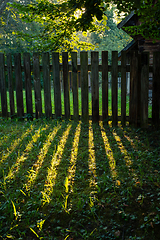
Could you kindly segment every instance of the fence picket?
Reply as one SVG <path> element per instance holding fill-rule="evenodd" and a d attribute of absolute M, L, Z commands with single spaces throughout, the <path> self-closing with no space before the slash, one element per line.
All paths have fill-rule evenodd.
<path fill-rule="evenodd" d="M 11 118 L 15 115 L 15 111 L 14 96 L 13 85 L 13 81 L 12 66 L 12 62 L 11 55 L 9 52 L 7 55 L 7 66 L 8 82 L 9 97 L 10 101 L 10 112 Z"/>
<path fill-rule="evenodd" d="M 53 70 L 53 74 L 54 90 L 54 95 L 55 111 L 55 117 L 57 118 L 61 117 L 62 112 L 61 105 L 61 92 L 60 81 L 60 77 L 59 60 L 59 53 L 54 52 L 53 54 L 52 52 L 52 58 Z"/>
<path fill-rule="evenodd" d="M 147 128 L 148 126 L 148 97 L 149 79 L 149 54 L 147 53 L 142 53 L 141 56 L 141 127 Z"/>
<path fill-rule="evenodd" d="M 98 122 L 99 120 L 99 73 L 98 69 L 99 61 L 99 53 L 97 52 L 91 52 L 91 80 L 92 98 L 92 121 L 94 122 Z"/>
<path fill-rule="evenodd" d="M 43 53 L 42 56 L 43 73 L 44 88 L 44 92 L 45 108 L 45 113 L 47 118 L 51 118 L 52 116 L 51 98 L 51 90 L 50 73 L 50 62 L 49 53 L 47 52 L 45 53 Z"/>
<path fill-rule="evenodd" d="M 33 118 L 33 112 L 32 95 L 31 78 L 31 71 L 30 54 L 28 53 L 24 53 L 23 57 L 24 63 L 24 71 L 25 83 L 26 99 L 27 112 L 28 118 Z"/>
<path fill-rule="evenodd" d="M 78 120 L 79 118 L 79 112 L 78 97 L 78 78 L 77 63 L 77 54 L 76 52 L 72 52 L 71 54 L 72 58 L 72 77 L 73 93 L 73 104 L 74 116 L 74 120 Z"/>
<path fill-rule="evenodd" d="M 118 53 L 117 51 L 113 51 L 112 54 L 112 124 L 113 126 L 117 126 L 118 122 L 118 88 L 117 90 L 118 86 Z"/>
<path fill-rule="evenodd" d="M 152 124 L 157 128 L 159 126 L 160 122 L 160 90 L 160 52 L 154 52 L 153 57 L 153 84 L 152 101 Z"/>
<path fill-rule="evenodd" d="M 62 54 L 63 68 L 63 76 L 64 92 L 64 101 L 65 111 L 65 115 L 66 119 L 69 119 L 70 117 L 70 104 L 69 89 L 69 85 L 68 70 L 68 54 L 67 52 L 63 52 Z"/>
<path fill-rule="evenodd" d="M 107 124 L 108 122 L 108 53 L 107 51 L 103 51 L 102 54 L 102 116 L 104 122 L 104 119 Z"/>
<path fill-rule="evenodd" d="M 42 115 L 42 102 L 41 91 L 40 74 L 40 70 L 39 57 L 39 53 L 33 53 L 33 70 L 34 80 L 34 84 L 35 100 L 35 106 L 36 114 L 36 118 L 40 118 Z"/>
<path fill-rule="evenodd" d="M 22 80 L 21 63 L 21 54 L 19 53 L 15 53 L 14 58 L 15 75 L 16 83 L 16 94 L 17 110 L 17 115 L 19 118 L 23 118 L 24 114 L 23 97 L 23 87 Z"/>
<path fill-rule="evenodd" d="M 81 101 L 82 107 L 81 105 L 82 109 L 82 120 L 86 122 L 89 120 L 89 112 L 88 99 L 89 101 L 88 94 L 88 53 L 86 52 L 81 52 L 80 54 L 81 70 Z"/>
<path fill-rule="evenodd" d="M 131 55 L 130 72 L 130 97 L 129 114 L 129 119 L 130 125 L 132 125 L 136 127 L 138 126 L 138 90 L 141 90 L 139 89 L 138 89 L 139 71 L 138 72 L 139 64 L 138 51 L 131 51 Z"/>
<path fill-rule="evenodd" d="M 125 126 L 126 122 L 126 53 L 127 52 L 123 51 L 121 53 L 121 122 L 122 126 Z"/>
<path fill-rule="evenodd" d="M 0 80 L 1 96 L 1 101 L 2 113 L 2 117 L 6 117 L 8 116 L 7 103 L 6 85 L 5 80 L 5 63 L 4 54 L 2 53 L 0 53 Z"/>

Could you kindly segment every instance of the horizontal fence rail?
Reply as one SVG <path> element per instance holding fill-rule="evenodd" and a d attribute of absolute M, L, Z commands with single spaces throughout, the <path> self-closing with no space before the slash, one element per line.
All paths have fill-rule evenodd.
<path fill-rule="evenodd" d="M 1 116 L 5 118 L 9 117 L 28 118 L 39 118 L 43 116 L 50 118 L 54 117 L 59 118 L 64 117 L 68 119 L 72 118 L 76 120 L 81 119 L 86 122 L 90 119 L 94 122 L 101 120 L 107 122 L 111 119 L 113 126 L 116 126 L 120 120 L 124 127 L 127 120 L 132 125 L 136 127 L 140 126 L 147 128 L 150 121 L 154 126 L 159 126 L 160 120 L 160 52 L 155 52 L 153 56 L 153 65 L 149 67 L 149 53 L 142 53 L 140 54 L 136 51 L 131 51 L 130 56 L 130 64 L 126 64 L 126 52 L 122 50 L 121 61 L 118 61 L 118 51 L 112 51 L 112 64 L 108 65 L 108 51 L 103 51 L 100 60 L 98 52 L 91 52 L 91 59 L 88 58 L 88 52 L 80 52 L 80 60 L 76 52 L 71 53 L 71 61 L 67 52 L 63 52 L 61 58 L 59 53 L 54 52 L 50 54 L 48 52 L 40 54 L 34 52 L 32 56 L 28 53 L 21 54 L 17 53 L 13 56 L 10 54 L 5 55 L 0 52 L 0 81 L 1 103 Z M 152 73 L 152 117 L 148 118 L 148 108 L 149 74 Z M 129 116 L 127 116 L 126 111 L 127 81 L 126 76 L 126 72 L 130 72 L 129 109 Z M 120 93 L 120 102 L 121 113 L 118 117 L 118 95 L 119 77 L 121 86 Z M 112 113 L 109 115 L 109 87 L 111 84 L 111 103 Z M 71 103 L 70 92 L 72 88 L 73 98 L 73 112 L 71 116 Z M 89 97 L 91 94 L 91 102 L 92 106 L 91 110 L 92 114 L 89 114 Z M 44 113 L 42 103 L 42 87 L 44 92 Z M 54 97 L 54 105 L 52 99 L 52 88 Z M 100 95 L 102 104 L 100 113 Z M 101 82 L 101 95 L 99 86 Z M 63 90 L 63 100 L 62 98 L 62 88 Z M 62 101 L 65 103 L 62 107 Z M 81 93 L 78 92 L 80 87 Z M 24 90 L 25 92 L 25 101 L 24 98 Z M 23 109 L 25 104 L 26 110 Z M 62 109 L 64 107 L 64 115 Z"/>

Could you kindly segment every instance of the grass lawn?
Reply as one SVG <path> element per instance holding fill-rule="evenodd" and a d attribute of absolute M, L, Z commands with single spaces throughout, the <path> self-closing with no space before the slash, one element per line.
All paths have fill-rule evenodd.
<path fill-rule="evenodd" d="M 144 130 L 127 127 L 123 129 L 120 125 L 114 129 L 111 125 L 106 126 L 101 123 L 95 125 L 90 122 L 86 124 L 80 122 L 36 120 L 32 122 L 22 122 L 0 119 L 0 239 L 46 239 L 61 240 L 106 239 L 130 239 L 159 240 L 160 215 L 160 131 L 153 131 L 153 129 Z"/>

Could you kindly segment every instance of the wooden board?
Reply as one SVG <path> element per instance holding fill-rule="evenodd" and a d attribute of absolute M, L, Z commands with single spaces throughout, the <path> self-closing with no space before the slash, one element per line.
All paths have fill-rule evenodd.
<path fill-rule="evenodd" d="M 140 87 L 138 90 L 139 73 L 138 68 L 140 67 L 138 66 L 139 62 L 138 51 L 131 51 L 131 56 L 130 71 L 130 96 L 129 113 L 129 119 L 130 125 L 132 125 L 136 127 L 138 126 L 138 91 L 140 91 Z"/>
<path fill-rule="evenodd" d="M 73 93 L 73 104 L 74 116 L 74 120 L 79 120 L 79 111 L 78 96 L 78 78 L 77 63 L 77 54 L 76 52 L 72 52 L 71 54 L 72 60 L 72 77 Z"/>
<path fill-rule="evenodd" d="M 113 51 L 112 54 L 112 124 L 113 126 L 117 126 L 118 122 L 118 53 L 117 51 Z"/>
<path fill-rule="evenodd" d="M 0 53 L 0 85 L 1 99 L 2 115 L 2 117 L 6 117 L 8 116 L 7 101 L 6 87 L 5 78 L 5 63 L 4 54 L 2 53 Z"/>
<path fill-rule="evenodd" d="M 102 112 L 103 122 L 104 120 L 107 124 L 108 122 L 108 53 L 107 51 L 103 51 L 102 54 Z"/>
<path fill-rule="evenodd" d="M 153 83 L 152 100 L 152 124 L 157 128 L 159 127 L 160 123 L 160 91 L 160 52 L 154 52 L 153 57 Z"/>
<path fill-rule="evenodd" d="M 146 53 L 141 53 L 141 127 L 146 128 L 148 127 L 148 97 L 149 79 L 149 53 L 144 52 Z"/>
<path fill-rule="evenodd" d="M 45 113 L 47 118 L 51 118 L 52 116 L 51 98 L 51 90 L 50 73 L 50 62 L 49 53 L 47 52 L 42 54 L 42 60 L 43 74 L 44 88 L 44 92 L 45 108 Z"/>
<path fill-rule="evenodd" d="M 62 114 L 61 101 L 61 92 L 60 81 L 60 77 L 59 60 L 59 53 L 54 52 L 53 54 L 52 52 L 52 56 L 53 78 L 54 92 L 54 96 L 55 112 L 55 116 L 56 118 L 60 118 Z"/>
<path fill-rule="evenodd" d="M 89 109 L 88 100 L 89 102 L 88 95 L 88 53 L 86 52 L 81 52 L 80 55 L 81 71 L 81 99 L 82 107 L 81 105 L 82 109 L 82 119 L 84 122 L 88 122 L 89 118 Z"/>
<path fill-rule="evenodd" d="M 127 52 L 123 51 L 121 53 L 121 122 L 122 126 L 125 126 L 126 122 L 126 53 Z"/>
<path fill-rule="evenodd" d="M 15 53 L 14 58 L 15 77 L 16 83 L 16 93 L 17 109 L 17 116 L 22 119 L 24 115 L 23 97 L 23 87 L 22 80 L 21 63 L 21 54 L 19 53 Z"/>
<path fill-rule="evenodd" d="M 42 103 L 41 90 L 40 73 L 39 55 L 39 53 L 33 53 L 33 68 L 34 84 L 35 100 L 35 106 L 36 114 L 36 118 L 40 118 L 42 115 Z"/>
<path fill-rule="evenodd" d="M 31 71 L 30 54 L 28 53 L 24 53 L 23 58 L 24 66 L 24 70 L 25 86 L 26 98 L 27 114 L 29 119 L 32 119 L 33 117 L 33 112 L 32 95 L 31 78 Z"/>
<path fill-rule="evenodd" d="M 70 104 L 69 89 L 69 85 L 68 70 L 68 54 L 67 52 L 63 52 L 62 55 L 63 72 L 63 76 L 64 92 L 64 99 L 65 115 L 66 119 L 69 119 L 70 117 Z"/>
<path fill-rule="evenodd" d="M 8 82 L 9 97 L 10 101 L 9 100 L 10 104 L 10 112 L 11 118 L 13 118 L 15 114 L 15 110 L 14 97 L 13 85 L 13 81 L 12 66 L 12 62 L 11 55 L 9 52 L 7 55 L 7 66 Z"/>
<path fill-rule="evenodd" d="M 91 81 L 92 97 L 92 119 L 93 123 L 95 122 L 99 122 L 99 73 L 98 69 L 99 61 L 99 53 L 97 52 L 91 52 Z"/>

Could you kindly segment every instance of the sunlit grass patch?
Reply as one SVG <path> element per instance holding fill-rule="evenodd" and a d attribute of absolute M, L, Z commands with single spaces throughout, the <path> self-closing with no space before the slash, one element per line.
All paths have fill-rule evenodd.
<path fill-rule="evenodd" d="M 114 129 L 111 124 L 107 125 L 101 122 L 97 124 L 67 121 L 47 120 L 43 120 L 27 122 L 4 121 L 0 120 L 0 155 L 3 156 L 3 161 L 0 165 L 0 239 L 51 239 L 55 240 L 68 239 L 78 240 L 83 239 L 134 239 L 157 240 L 159 237 L 160 217 L 159 219 L 160 209 L 159 205 L 160 197 L 160 132 L 151 130 L 134 129 L 130 127 L 122 128 L 120 125 Z M 12 152 L 4 157 L 8 150 Z M 2 141 L 4 138 L 4 145 Z"/>

